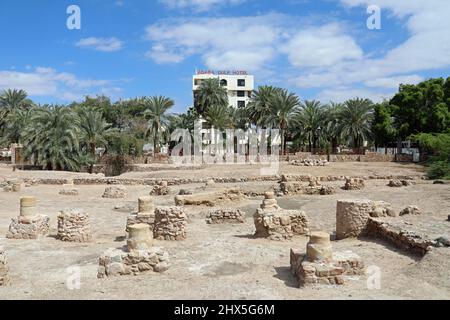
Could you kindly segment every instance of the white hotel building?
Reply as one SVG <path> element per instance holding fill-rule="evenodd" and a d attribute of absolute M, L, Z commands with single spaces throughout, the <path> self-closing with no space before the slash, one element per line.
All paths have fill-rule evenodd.
<path fill-rule="evenodd" d="M 203 80 L 214 78 L 219 79 L 221 86 L 227 89 L 228 95 L 229 105 L 235 108 L 243 108 L 249 103 L 254 89 L 254 76 L 248 74 L 244 71 L 220 71 L 216 72 L 212 71 L 198 71 L 193 77 L 194 106 L 195 104 L 195 92 L 197 91 Z"/>

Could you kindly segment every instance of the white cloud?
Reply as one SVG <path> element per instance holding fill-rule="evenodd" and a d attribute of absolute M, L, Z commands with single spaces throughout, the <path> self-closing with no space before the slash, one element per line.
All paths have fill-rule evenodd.
<path fill-rule="evenodd" d="M 82 99 L 86 95 L 95 95 L 95 93 L 100 93 L 108 92 L 112 94 L 116 94 L 120 93 L 122 89 L 115 86 L 115 81 L 110 80 L 88 79 L 78 79 L 75 75 L 70 73 L 60 72 L 52 68 L 44 67 L 38 67 L 26 72 L 14 71 L 0 71 L 0 90 L 11 89 L 23 89 L 31 96 L 50 96 L 62 101 L 70 101 Z"/>
<path fill-rule="evenodd" d="M 160 0 L 161 4 L 162 3 L 171 9 L 180 9 L 191 8 L 196 11 L 200 12 L 207 11 L 215 7 L 227 5 L 234 5 L 241 4 L 247 0 Z"/>
<path fill-rule="evenodd" d="M 287 54 L 291 64 L 297 67 L 327 67 L 346 60 L 357 60 L 363 58 L 363 52 L 352 37 L 345 35 L 343 28 L 336 23 L 332 23 L 321 27 L 315 27 L 302 30 L 295 35 L 281 50 Z"/>
<path fill-rule="evenodd" d="M 282 15 L 271 14 L 262 16 L 231 18 L 203 18 L 192 20 L 167 20 L 147 27 L 145 38 L 153 43 L 152 49 L 146 55 L 158 63 L 179 63 L 193 55 L 200 55 L 206 66 L 210 68 L 240 68 L 256 70 L 261 68 L 275 56 L 276 48 L 282 34 Z"/>
<path fill-rule="evenodd" d="M 420 76 L 416 75 L 408 75 L 404 76 L 400 76 L 381 78 L 374 79 L 370 79 L 364 82 L 364 84 L 368 87 L 373 87 L 391 89 L 397 89 L 399 85 L 400 84 L 416 84 L 424 80 L 424 78 Z"/>
<path fill-rule="evenodd" d="M 78 41 L 76 44 L 77 47 L 84 48 L 92 49 L 97 51 L 108 52 L 112 52 L 121 50 L 123 47 L 123 42 L 120 40 L 114 37 L 110 38 L 102 38 L 90 37 L 88 38 L 84 38 Z"/>
<path fill-rule="evenodd" d="M 360 98 L 373 100 L 371 101 L 375 102 L 380 102 L 391 97 L 394 91 L 382 92 L 365 89 L 360 89 L 348 87 L 343 87 L 341 88 L 331 88 L 322 90 L 316 97 L 316 98 L 324 103 L 333 102 L 340 103 L 344 102 L 349 99 Z"/>

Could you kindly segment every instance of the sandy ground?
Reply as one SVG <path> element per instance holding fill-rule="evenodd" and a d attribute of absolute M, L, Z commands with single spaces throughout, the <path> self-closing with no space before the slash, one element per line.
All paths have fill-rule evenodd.
<path fill-rule="evenodd" d="M 78 186 L 81 195 L 74 197 L 59 195 L 60 186 L 40 186 L 23 188 L 20 193 L 0 193 L 0 244 L 6 248 L 12 282 L 12 286 L 0 288 L 0 299 L 373 299 L 450 299 L 449 248 L 435 249 L 423 259 L 398 250 L 383 242 L 372 239 L 350 239 L 333 242 L 334 251 L 351 250 L 362 257 L 367 266 L 378 266 L 381 271 L 381 289 L 369 291 L 366 277 L 353 277 L 343 286 L 318 286 L 299 289 L 289 269 L 289 248 L 305 249 L 307 237 L 299 237 L 287 242 L 275 242 L 263 239 L 253 239 L 254 226 L 252 216 L 263 198 L 255 198 L 227 206 L 244 209 L 249 217 L 245 224 L 209 226 L 205 222 L 205 216 L 210 208 L 189 208 L 190 221 L 187 240 L 180 242 L 156 241 L 156 245 L 164 247 L 171 255 L 171 267 L 167 273 L 97 279 L 97 265 L 99 256 L 108 248 L 123 246 L 127 212 L 113 210 L 117 204 L 136 205 L 137 197 L 149 194 L 149 186 L 129 186 L 127 200 L 101 199 L 105 186 Z M 397 211 L 411 204 L 419 205 L 425 213 L 416 219 L 435 221 L 443 235 L 450 235 L 450 223 L 442 224 L 450 213 L 450 185 L 434 185 L 424 180 L 414 186 L 397 189 L 386 187 L 387 181 L 370 180 L 366 189 L 359 191 L 345 191 L 338 188 L 337 194 L 329 196 L 297 196 L 280 198 L 279 203 L 282 208 L 304 210 L 310 218 L 314 230 L 324 230 L 333 234 L 335 230 L 335 208 L 337 199 L 366 199 L 390 201 Z M 37 241 L 8 240 L 4 239 L 11 218 L 18 215 L 20 196 L 33 195 L 38 197 L 39 212 L 51 216 L 51 236 Z M 300 174 L 325 175 L 417 174 L 423 170 L 419 165 L 340 163 L 325 168 L 283 167 L 283 172 Z M 95 240 L 88 244 L 68 244 L 56 240 L 56 217 L 59 210 L 73 207 L 82 208 L 90 213 Z M 172 177 L 254 175 L 253 169 L 221 167 L 189 171 L 176 171 L 128 173 L 126 177 Z M 5 167 L 0 167 L 0 177 L 73 177 L 81 174 L 36 172 L 13 172 Z M 69 290 L 66 285 L 74 266 L 81 267 L 81 286 L 79 290 Z M 173 196 L 181 188 L 199 191 L 200 185 L 185 185 L 172 188 L 173 195 L 156 198 L 157 205 L 173 205 Z M 270 189 L 274 183 L 244 183 L 218 186 L 230 188 L 234 185 L 250 190 Z M 329 183 L 339 187 L 343 182 Z"/>

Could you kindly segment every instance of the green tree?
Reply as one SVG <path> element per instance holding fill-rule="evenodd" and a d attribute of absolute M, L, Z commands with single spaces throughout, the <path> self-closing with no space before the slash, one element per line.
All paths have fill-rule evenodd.
<path fill-rule="evenodd" d="M 0 143 L 4 143 L 8 145 L 12 143 L 22 143 L 24 130 L 28 126 L 29 126 L 32 115 L 35 111 L 35 109 L 26 109 L 19 108 L 12 110 L 8 115 L 5 120 L 3 136 Z"/>
<path fill-rule="evenodd" d="M 230 107 L 218 105 L 211 105 L 205 114 L 205 119 L 208 125 L 217 129 L 224 130 L 233 127 L 233 120 L 231 116 Z"/>
<path fill-rule="evenodd" d="M 194 94 L 195 100 L 195 107 L 198 114 L 203 115 L 207 112 L 210 107 L 224 107 L 228 106 L 228 97 L 227 90 L 220 83 L 219 79 L 214 78 L 212 79 L 204 79 L 198 89 Z"/>
<path fill-rule="evenodd" d="M 174 101 L 169 98 L 161 96 L 154 96 L 154 97 L 143 99 L 142 102 L 146 109 L 144 115 L 148 121 L 148 133 L 152 138 L 154 145 L 154 150 L 155 154 L 160 153 L 160 149 L 161 135 L 168 129 L 170 120 L 168 112 L 174 105 Z"/>
<path fill-rule="evenodd" d="M 25 158 L 34 160 L 34 163 L 40 165 L 45 169 L 50 170 L 65 170 L 78 171 L 82 165 L 86 164 L 87 160 L 80 151 L 79 136 L 80 138 L 79 121 L 75 113 L 68 108 L 63 106 L 51 106 L 37 109 L 33 114 L 30 120 L 30 124 L 25 128 L 24 137 L 24 154 Z"/>
<path fill-rule="evenodd" d="M 355 98 L 357 99 L 352 99 L 345 102 L 344 106 L 339 114 L 339 129 L 342 137 L 352 144 L 355 149 L 359 149 L 362 145 L 363 141 L 368 140 L 371 136 L 371 126 L 373 114 L 373 103 L 367 99 Z"/>
<path fill-rule="evenodd" d="M 310 152 L 318 147 L 318 142 L 319 136 L 324 127 L 326 114 L 324 106 L 318 101 L 315 100 L 311 101 L 306 101 L 301 104 L 301 108 L 296 117 L 296 121 L 299 123 L 304 135 L 308 137 L 308 143 Z"/>
<path fill-rule="evenodd" d="M 412 136 L 411 138 L 419 142 L 422 148 L 432 153 L 433 155 L 430 159 L 429 163 L 428 176 L 432 179 L 442 178 L 450 180 L 450 133 L 431 134 L 429 133 L 422 133 Z"/>
<path fill-rule="evenodd" d="M 398 129 L 400 137 L 403 139 L 415 134 L 422 133 L 439 133 L 445 131 L 450 125 L 450 105 L 448 100 L 449 94 L 448 89 L 449 83 L 442 78 L 428 80 L 415 85 L 401 85 L 399 91 L 392 99 L 390 103 L 392 110 L 392 114 L 395 119 L 395 124 Z"/>
<path fill-rule="evenodd" d="M 372 125 L 372 131 L 376 147 L 384 146 L 387 153 L 387 144 L 396 140 L 396 132 L 392 115 L 392 110 L 390 106 L 388 100 L 383 102 L 375 105 L 374 108 L 374 115 Z"/>
<path fill-rule="evenodd" d="M 298 112 L 299 107 L 300 103 L 299 98 L 295 94 L 291 93 L 286 90 L 281 90 L 270 98 L 270 112 L 265 116 L 261 122 L 262 123 L 267 126 L 273 126 L 280 129 L 282 154 L 284 155 L 285 151 L 286 143 L 286 134 L 288 129 L 291 125 L 295 124 L 295 116 Z"/>
<path fill-rule="evenodd" d="M 267 114 L 271 109 L 270 101 L 274 95 L 282 91 L 282 89 L 271 86 L 260 86 L 257 90 L 253 92 L 252 97 L 250 102 L 246 107 L 249 118 L 252 123 L 258 126 L 263 126 L 262 122 Z"/>
<path fill-rule="evenodd" d="M 3 130 L 5 127 L 5 123 L 6 119 L 10 113 L 16 110 L 21 109 L 30 109 L 33 105 L 32 101 L 27 97 L 27 93 L 23 90 L 12 89 L 8 89 L 3 91 L 0 95 L 0 135 L 4 134 Z"/>
<path fill-rule="evenodd" d="M 107 145 L 106 135 L 110 126 L 103 117 L 102 113 L 94 109 L 88 108 L 83 108 L 78 112 L 79 120 L 79 126 L 81 137 L 80 142 L 84 144 L 91 156 L 92 160 L 89 170 L 90 173 L 92 173 L 94 164 L 96 161 L 96 147 L 106 147 Z"/>

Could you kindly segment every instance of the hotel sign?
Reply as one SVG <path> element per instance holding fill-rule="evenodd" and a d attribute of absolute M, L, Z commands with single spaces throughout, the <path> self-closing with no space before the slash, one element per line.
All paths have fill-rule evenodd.
<path fill-rule="evenodd" d="M 204 74 L 213 75 L 248 75 L 248 73 L 247 71 L 239 70 L 199 70 L 195 73 L 197 73 L 197 75 L 206 75 Z"/>

